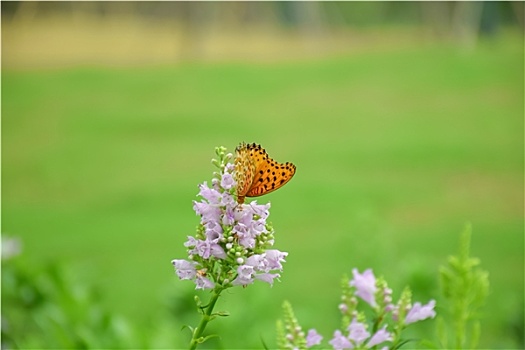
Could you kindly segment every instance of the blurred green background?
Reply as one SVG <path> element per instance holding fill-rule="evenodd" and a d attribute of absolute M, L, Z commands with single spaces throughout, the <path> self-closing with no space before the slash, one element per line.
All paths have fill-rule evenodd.
<path fill-rule="evenodd" d="M 230 311 L 232 315 L 211 324 L 209 331 L 221 334 L 209 348 L 263 348 L 261 338 L 273 348 L 276 319 L 280 317 L 282 300 L 290 300 L 304 328 L 315 327 L 328 338 L 339 325 L 338 306 L 341 276 L 354 268 L 373 268 L 376 274 L 385 276 L 397 295 L 409 283 L 416 299 L 425 302 L 439 295 L 438 266 L 457 251 L 459 235 L 468 220 L 473 225 L 472 252 L 490 273 L 491 291 L 482 319 L 481 348 L 523 348 L 524 249 L 523 118 L 524 106 L 523 3 L 468 3 L 362 3 L 166 3 L 146 2 L 80 3 L 2 2 L 2 232 L 22 239 L 22 255 L 1 262 L 29 272 L 26 283 L 39 280 L 47 263 L 59 263 L 71 278 L 71 286 L 91 286 L 98 291 L 87 303 L 121 319 L 144 338 L 137 342 L 116 340 L 105 347 L 185 348 L 190 336 L 180 326 L 197 323 L 191 282 L 178 280 L 169 261 L 186 256 L 183 243 L 200 221 L 192 210 L 198 184 L 211 179 L 214 146 L 224 145 L 232 152 L 240 141 L 260 143 L 276 161 L 296 163 L 298 172 L 288 185 L 258 200 L 272 203 L 270 220 L 276 229 L 276 248 L 290 253 L 280 283 L 232 289 L 221 298 L 216 309 Z M 31 309 L 22 310 L 35 328 L 17 329 L 15 320 L 5 329 L 16 306 L 8 301 L 17 295 L 2 278 L 2 332 L 13 332 L 19 341 L 9 346 L 44 348 L 73 346 L 44 332 L 46 319 L 31 320 Z M 83 322 L 78 300 L 57 307 L 67 314 L 62 323 Z M 433 339 L 431 324 L 414 326 L 416 336 Z M 77 347 L 101 347 L 87 343 Z"/>

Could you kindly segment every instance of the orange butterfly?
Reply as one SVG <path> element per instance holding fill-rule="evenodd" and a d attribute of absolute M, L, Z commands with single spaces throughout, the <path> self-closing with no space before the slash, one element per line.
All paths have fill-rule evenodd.
<path fill-rule="evenodd" d="M 296 170 L 296 166 L 290 162 L 283 163 L 279 163 L 270 158 L 264 149 L 259 145 L 254 143 L 250 144 L 241 143 L 236 149 L 236 157 L 234 162 L 235 170 L 235 177 L 237 184 L 237 200 L 239 204 L 244 203 L 245 197 L 255 197 L 263 195 L 278 189 L 288 182 L 294 175 Z"/>

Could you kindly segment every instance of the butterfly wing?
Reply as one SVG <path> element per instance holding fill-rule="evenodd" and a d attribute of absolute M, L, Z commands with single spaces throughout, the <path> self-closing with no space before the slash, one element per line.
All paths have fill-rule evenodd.
<path fill-rule="evenodd" d="M 244 203 L 245 197 L 257 197 L 273 191 L 281 187 L 289 181 L 295 173 L 296 167 L 291 163 L 279 163 L 270 158 L 266 152 L 261 146 L 254 143 L 250 144 L 241 143 L 236 149 L 236 156 L 234 164 L 235 168 L 235 176 L 237 184 L 237 199 L 240 204 Z"/>
<path fill-rule="evenodd" d="M 256 170 L 256 166 L 254 161 L 246 144 L 243 143 L 236 148 L 236 156 L 234 164 L 235 170 L 235 177 L 237 184 L 237 194 L 239 203 L 243 203 L 244 199 L 250 188 L 253 182 Z"/>
<path fill-rule="evenodd" d="M 254 144 L 247 145 L 247 147 L 254 162 L 255 168 L 254 176 L 250 187 L 246 193 L 246 197 L 255 197 L 263 195 L 278 189 L 288 182 L 294 175 L 296 168 L 294 164 L 288 162 L 286 163 L 279 163 L 270 158 L 264 149 L 260 145 Z"/>

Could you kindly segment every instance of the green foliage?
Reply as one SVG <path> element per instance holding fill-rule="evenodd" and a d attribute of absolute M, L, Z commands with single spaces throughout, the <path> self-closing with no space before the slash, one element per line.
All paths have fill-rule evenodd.
<path fill-rule="evenodd" d="M 471 237 L 471 227 L 469 223 L 461 235 L 459 251 L 458 256 L 449 256 L 447 264 L 440 267 L 439 272 L 442 293 L 444 300 L 438 304 L 438 316 L 435 329 L 439 342 L 439 348 L 444 349 L 473 349 L 477 347 L 481 331 L 481 308 L 485 305 L 489 290 L 489 281 L 488 272 L 480 268 L 480 259 L 470 257 Z M 384 323 L 386 328 L 390 321 L 394 325 L 390 327 L 393 343 L 390 349 L 398 349 L 412 340 L 402 337 L 401 333 L 405 330 L 407 325 L 405 321 L 408 312 L 412 307 L 412 292 L 408 286 L 404 288 L 398 301 L 395 305 L 395 316 L 385 320 L 386 313 L 385 309 L 391 303 L 391 298 L 385 299 L 385 295 L 390 296 L 391 291 L 383 277 L 375 279 L 376 292 L 374 297 L 376 304 L 373 309 L 376 313 L 372 332 L 376 332 Z M 354 287 L 349 285 L 349 278 L 345 275 L 342 279 L 342 301 L 344 305 L 342 319 L 342 329 L 347 329 L 351 318 L 366 325 L 367 317 L 363 312 L 357 310 L 357 300 Z M 286 301 L 283 305 L 285 322 L 278 321 L 278 345 L 280 349 L 288 349 L 298 345 L 288 340 L 294 339 L 289 330 L 294 329 L 302 331 L 293 313 L 290 303 Z M 434 343 L 427 339 L 419 341 L 420 345 L 429 348 L 438 348 Z M 360 347 L 368 348 L 364 343 Z M 388 295 L 383 293 L 389 289 Z"/>
<path fill-rule="evenodd" d="M 306 341 L 305 334 L 297 319 L 294 314 L 293 309 L 291 305 L 288 301 L 284 301 L 282 305 L 283 313 L 283 320 L 277 320 L 277 344 L 279 349 L 306 349 Z"/>
<path fill-rule="evenodd" d="M 436 314 L 434 310 L 436 300 L 431 300 L 426 306 L 418 302 L 412 305 L 412 292 L 408 286 L 404 288 L 398 301 L 394 302 L 392 298 L 392 291 L 383 277 L 376 278 L 371 269 L 360 275 L 357 269 L 351 282 L 345 274 L 342 279 L 342 303 L 338 305 L 342 320 L 342 327 L 334 333 L 334 337 L 328 342 L 335 348 L 375 349 L 377 345 L 387 342 L 388 349 L 396 350 L 414 340 L 405 338 L 402 333 L 410 324 L 430 318 L 434 318 Z M 322 339 L 316 329 L 311 329 L 306 343 L 304 333 L 293 313 L 291 304 L 287 301 L 283 304 L 284 314 L 284 322 L 279 320 L 277 324 L 277 342 L 279 349 L 303 349 L 307 344 L 309 348 L 320 343 Z M 369 313 L 361 306 L 365 305 Z"/>
<path fill-rule="evenodd" d="M 341 280 L 341 302 L 346 306 L 347 310 L 343 315 L 341 319 L 341 329 L 346 329 L 350 324 L 352 320 L 352 315 L 356 310 L 357 302 L 354 296 L 355 288 L 350 286 L 350 280 L 348 275 L 344 274 Z"/>
<path fill-rule="evenodd" d="M 394 344 L 393 349 L 397 349 L 407 341 L 402 340 L 401 333 L 405 328 L 404 321 L 412 301 L 412 291 L 407 285 L 403 290 L 399 299 L 398 306 L 398 316 L 393 328 L 394 332 L 394 338 L 398 341 Z"/>
<path fill-rule="evenodd" d="M 6 261 L 2 265 L 2 347 L 18 349 L 39 348 L 51 348 L 78 349 L 143 347 L 145 343 L 134 329 L 121 317 L 115 315 L 101 305 L 99 292 L 72 279 L 69 272 L 57 264 L 50 264 L 43 267 L 27 269 L 21 267 L 14 261 Z"/>
<path fill-rule="evenodd" d="M 480 334 L 480 320 L 481 316 L 480 309 L 485 304 L 489 291 L 489 273 L 479 267 L 480 259 L 470 257 L 471 224 L 468 224 L 462 234 L 460 241 L 460 249 L 458 255 L 449 257 L 447 264 L 439 268 L 442 293 L 446 303 L 443 309 L 447 314 L 446 318 L 439 319 L 438 334 L 442 348 L 473 349 L 477 347 Z"/>

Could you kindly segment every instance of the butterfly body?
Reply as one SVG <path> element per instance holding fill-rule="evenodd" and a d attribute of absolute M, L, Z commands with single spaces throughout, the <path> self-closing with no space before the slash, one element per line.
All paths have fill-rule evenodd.
<path fill-rule="evenodd" d="M 278 189 L 288 182 L 294 176 L 296 169 L 295 165 L 289 162 L 283 163 L 279 163 L 270 158 L 264 149 L 259 145 L 254 143 L 250 144 L 241 143 L 236 149 L 235 168 L 235 176 L 237 183 L 237 200 L 240 204 L 244 203 L 245 197 L 255 197 L 263 195 Z"/>

